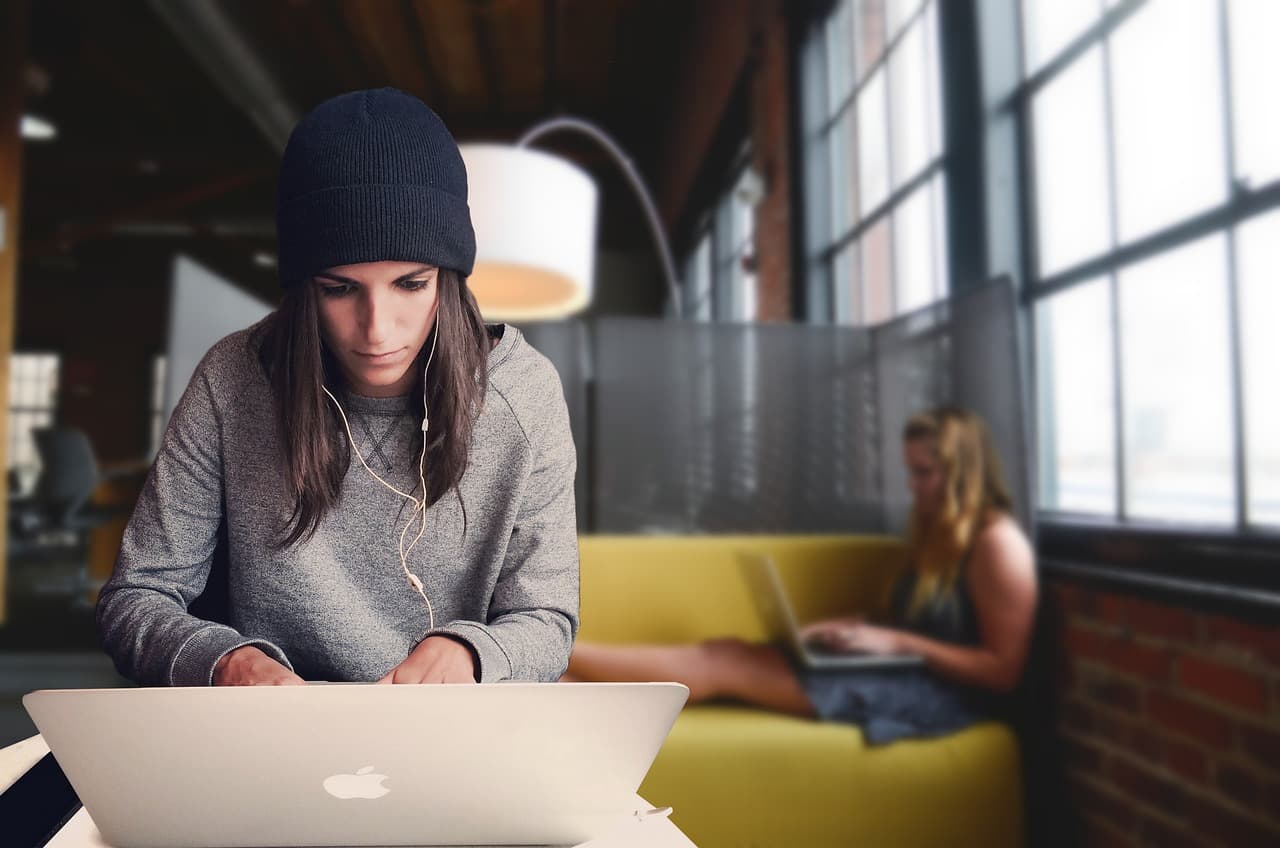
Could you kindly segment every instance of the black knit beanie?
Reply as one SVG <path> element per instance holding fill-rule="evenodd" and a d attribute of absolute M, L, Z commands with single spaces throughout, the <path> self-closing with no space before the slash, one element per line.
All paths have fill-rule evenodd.
<path fill-rule="evenodd" d="M 278 267 L 282 286 L 291 286 L 330 266 L 387 260 L 420 262 L 458 271 L 466 278 L 473 272 L 475 241 L 469 210 L 466 169 L 455 140 L 435 112 L 417 98 L 392 88 L 351 92 L 324 101 L 301 120 L 291 133 L 280 168 L 277 192 Z"/>

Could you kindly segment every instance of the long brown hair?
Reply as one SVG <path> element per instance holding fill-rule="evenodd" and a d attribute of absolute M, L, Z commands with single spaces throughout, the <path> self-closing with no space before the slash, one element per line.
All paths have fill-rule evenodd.
<path fill-rule="evenodd" d="M 1012 500 L 1005 482 L 1000 459 L 991 442 L 989 431 L 981 417 L 969 410 L 954 406 L 945 406 L 914 415 L 903 429 L 903 443 L 919 440 L 927 442 L 942 467 L 944 481 L 942 502 L 936 513 L 927 517 L 918 506 L 912 508 L 908 532 L 908 553 L 918 573 L 910 608 L 913 612 L 936 594 L 952 590 L 962 562 L 978 532 L 999 512 L 1012 512 Z"/>
<path fill-rule="evenodd" d="M 326 385 L 332 388 L 346 384 L 340 368 L 321 335 L 315 287 L 309 279 L 286 288 L 280 307 L 263 323 L 259 355 L 274 394 L 285 494 L 292 502 L 292 515 L 281 531 L 281 549 L 313 536 L 324 516 L 338 503 L 343 480 L 351 460 L 350 447 L 336 410 L 321 389 Z M 463 277 L 453 269 L 438 269 L 438 306 L 432 334 L 439 335 L 427 378 L 430 428 L 425 460 L 427 505 L 434 504 L 459 482 L 467 468 L 475 417 L 480 413 L 487 391 L 489 336 L 479 309 Z M 413 366 L 417 377 L 410 395 L 416 417 L 423 417 L 423 368 L 433 339 L 430 333 Z M 413 455 L 412 468 L 416 480 L 420 447 Z"/>

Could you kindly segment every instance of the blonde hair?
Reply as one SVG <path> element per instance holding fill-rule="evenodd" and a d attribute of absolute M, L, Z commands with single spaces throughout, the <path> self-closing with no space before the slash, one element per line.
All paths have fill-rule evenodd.
<path fill-rule="evenodd" d="M 992 445 L 988 429 L 980 416 L 965 408 L 944 406 L 914 415 L 903 429 L 903 442 L 926 441 L 941 465 L 944 480 L 942 501 L 936 513 L 927 517 L 918 506 L 913 507 L 908 526 L 908 554 L 917 574 L 914 591 L 908 609 L 912 615 L 936 595 L 953 591 L 965 555 L 977 534 L 996 511 L 1012 512 L 1012 499 L 1005 481 L 1000 460 Z"/>

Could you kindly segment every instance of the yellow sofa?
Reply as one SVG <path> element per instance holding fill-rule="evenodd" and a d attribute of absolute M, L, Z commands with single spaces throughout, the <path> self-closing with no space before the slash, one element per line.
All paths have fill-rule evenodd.
<path fill-rule="evenodd" d="M 945 737 L 868 748 L 856 726 L 805 720 L 727 703 L 687 706 L 676 723 L 640 790 L 649 802 L 674 807 L 673 819 L 701 848 L 857 846 L 983 846 L 999 848 L 1023 845 L 1023 809 L 1018 748 L 1013 733 L 1003 724 L 988 722 Z M 761 549 L 774 555 L 800 619 L 808 620 L 881 607 L 902 560 L 901 543 L 886 536 L 581 536 L 581 639 L 601 643 L 689 643 L 730 634 L 762 642 L 764 631 L 733 556 L 736 549 Z"/>

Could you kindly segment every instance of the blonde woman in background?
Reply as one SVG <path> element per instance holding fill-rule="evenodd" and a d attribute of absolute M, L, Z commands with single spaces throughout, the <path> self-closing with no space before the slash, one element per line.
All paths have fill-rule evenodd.
<path fill-rule="evenodd" d="M 1032 547 L 1013 516 L 1011 499 L 986 427 L 979 416 L 962 408 L 943 407 L 914 416 L 903 429 L 903 448 L 913 502 L 907 541 L 908 565 L 891 590 L 889 622 L 879 625 L 859 616 L 813 622 L 804 629 L 805 638 L 839 650 L 878 654 L 919 654 L 925 665 L 890 669 L 808 670 L 793 662 L 779 647 L 727 638 L 686 646 L 607 646 L 579 642 L 573 650 L 565 680 L 588 681 L 677 680 L 691 688 L 690 702 L 727 698 L 796 715 L 858 723 L 871 743 L 950 732 L 993 714 L 1002 694 L 1012 692 L 1020 679 L 1029 649 L 1037 599 L 1037 582 Z"/>

